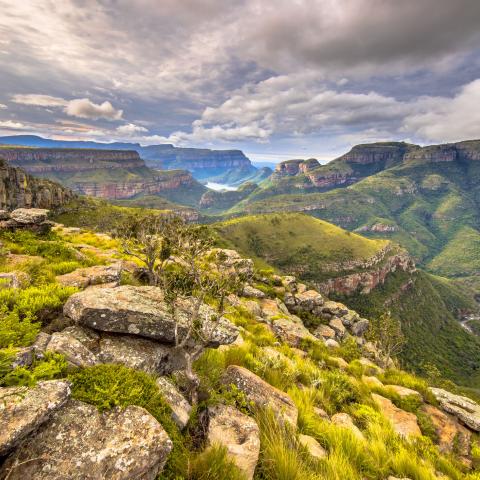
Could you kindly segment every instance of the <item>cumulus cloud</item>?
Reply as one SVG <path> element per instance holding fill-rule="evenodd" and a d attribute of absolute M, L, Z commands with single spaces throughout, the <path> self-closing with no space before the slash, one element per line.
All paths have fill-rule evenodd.
<path fill-rule="evenodd" d="M 7 106 L 4 104 L 0 103 L 0 110 L 5 109 L 7 109 Z"/>
<path fill-rule="evenodd" d="M 452 142 L 464 139 L 475 139 L 480 138 L 480 97 L 480 78 L 463 87 L 453 98 L 433 97 L 423 97 L 416 104 L 417 113 L 412 114 L 405 119 L 404 130 L 430 141 L 443 142 Z"/>
<path fill-rule="evenodd" d="M 88 119 L 97 119 L 102 118 L 108 120 L 122 120 L 123 111 L 115 109 L 109 101 L 105 101 L 100 104 L 96 104 L 86 98 L 81 99 L 70 100 L 65 108 L 65 113 L 71 116 Z"/>
<path fill-rule="evenodd" d="M 100 104 L 96 104 L 87 98 L 68 100 L 63 98 L 40 94 L 17 94 L 12 97 L 12 101 L 19 104 L 31 106 L 46 107 L 63 107 L 64 112 L 68 115 L 80 118 L 91 119 L 122 120 L 123 111 L 115 108 L 108 100 Z"/>
<path fill-rule="evenodd" d="M 144 127 L 131 123 L 130 123 L 117 127 L 116 132 L 121 135 L 128 136 L 133 136 L 140 133 L 144 133 L 148 132 L 148 129 Z"/>

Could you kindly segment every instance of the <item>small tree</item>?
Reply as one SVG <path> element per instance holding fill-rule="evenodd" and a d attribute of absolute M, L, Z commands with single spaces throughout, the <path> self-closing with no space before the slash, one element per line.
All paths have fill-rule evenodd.
<path fill-rule="evenodd" d="M 406 340 L 401 329 L 401 325 L 399 321 L 390 315 L 390 312 L 386 312 L 380 316 L 370 321 L 370 326 L 368 335 L 369 339 L 373 342 L 377 349 L 381 352 L 383 359 L 383 367 L 388 367 L 391 363 L 392 359 L 398 355 L 403 349 Z"/>
<path fill-rule="evenodd" d="M 163 299 L 175 322 L 174 331 L 174 349 L 184 362 L 188 394 L 192 403 L 197 403 L 199 380 L 193 368 L 193 363 L 208 346 L 213 345 L 223 326 L 222 316 L 225 310 L 225 299 L 228 294 L 239 289 L 242 279 L 235 270 L 225 264 L 225 258 L 221 251 L 212 251 L 213 239 L 207 227 L 187 224 L 177 217 L 168 216 L 148 223 L 142 222 L 123 228 L 122 243 L 125 252 L 142 261 L 148 272 L 149 283 L 163 289 Z"/>

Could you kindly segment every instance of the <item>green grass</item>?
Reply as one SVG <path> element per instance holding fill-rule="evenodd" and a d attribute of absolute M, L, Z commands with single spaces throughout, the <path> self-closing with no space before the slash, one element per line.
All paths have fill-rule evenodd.
<path fill-rule="evenodd" d="M 275 267 L 280 270 L 294 274 L 301 271 L 301 278 L 308 280 L 313 279 L 318 280 L 323 276 L 334 275 L 333 270 L 329 265 L 336 263 L 340 264 L 354 260 L 364 260 L 374 255 L 388 243 L 382 240 L 370 240 L 356 234 L 348 232 L 332 224 L 305 215 L 293 214 L 256 215 L 238 218 L 215 224 L 213 227 L 225 243 L 236 249 L 246 256 L 259 260 L 259 264 L 266 263 Z"/>

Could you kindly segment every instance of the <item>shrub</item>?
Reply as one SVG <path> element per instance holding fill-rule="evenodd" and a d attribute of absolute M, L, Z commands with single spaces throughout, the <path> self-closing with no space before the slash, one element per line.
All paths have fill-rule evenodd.
<path fill-rule="evenodd" d="M 18 311 L 9 311 L 4 310 L 0 312 L 0 348 L 13 347 L 20 347 L 29 345 L 34 341 L 40 329 L 40 324 L 32 320 L 31 316 L 20 319 Z"/>
<path fill-rule="evenodd" d="M 362 396 L 359 387 L 344 373 L 337 371 L 332 371 L 330 372 L 326 372 L 323 380 L 319 387 L 319 391 L 322 397 L 322 402 L 327 412 L 333 414 L 349 404 L 361 402 Z"/>
<path fill-rule="evenodd" d="M 356 342 L 352 337 L 348 337 L 341 345 L 336 351 L 336 355 L 337 354 L 348 362 L 358 359 L 362 356 L 359 348 Z"/>

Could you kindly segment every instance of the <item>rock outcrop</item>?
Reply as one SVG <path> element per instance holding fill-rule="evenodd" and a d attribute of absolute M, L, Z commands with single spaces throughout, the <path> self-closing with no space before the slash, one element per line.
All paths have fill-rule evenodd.
<path fill-rule="evenodd" d="M 18 208 L 9 213 L 5 211 L 0 211 L 3 212 L 1 216 L 4 220 L 0 220 L 0 229 L 11 230 L 20 230 L 22 229 L 29 230 L 40 233 L 46 233 L 52 228 L 53 222 L 48 221 L 47 216 L 50 211 L 46 209 L 30 208 Z"/>
<path fill-rule="evenodd" d="M 297 424 L 298 410 L 291 398 L 285 393 L 270 385 L 259 377 L 245 368 L 231 364 L 226 370 L 222 378 L 222 383 L 226 385 L 234 385 L 246 395 L 247 399 L 255 404 L 259 408 L 270 407 L 278 417 L 294 426 Z"/>
<path fill-rule="evenodd" d="M 7 460 L 0 470 L 0 477 L 4 479 L 7 474 L 10 480 L 23 480 L 29 478 L 40 480 L 95 480 L 108 478 L 114 480 L 154 480 L 165 463 L 172 448 L 172 442 L 160 424 L 145 409 L 135 406 L 129 406 L 123 409 L 115 409 L 102 413 L 94 406 L 77 401 L 71 400 L 64 407 L 53 415 L 50 421 L 41 428 L 35 435 L 24 440 Z"/>
<path fill-rule="evenodd" d="M 49 419 L 67 400 L 70 395 L 70 387 L 67 381 L 54 380 L 39 382 L 34 388 L 17 387 L 0 388 L 0 457 L 7 453 L 29 434 L 33 432 Z"/>
<path fill-rule="evenodd" d="M 253 478 L 260 451 L 260 435 L 259 428 L 254 419 L 242 413 L 236 409 L 230 406 L 219 404 L 208 409 L 208 424 L 207 441 L 209 445 L 222 445 L 227 449 L 227 453 L 234 461 L 239 468 L 244 474 L 247 480 L 252 480 Z"/>
<path fill-rule="evenodd" d="M 440 407 L 446 412 L 457 418 L 460 422 L 476 432 L 480 432 L 480 405 L 468 398 L 463 396 L 453 394 L 441 388 L 430 388 L 430 390 L 440 404 Z"/>
<path fill-rule="evenodd" d="M 19 208 L 39 208 L 50 209 L 61 206 L 73 198 L 74 195 L 71 190 L 67 189 L 56 183 L 43 179 L 35 178 L 27 174 L 23 169 L 11 167 L 1 158 L 4 158 L 4 149 L 0 149 L 0 209 L 5 209 L 9 210 Z"/>

